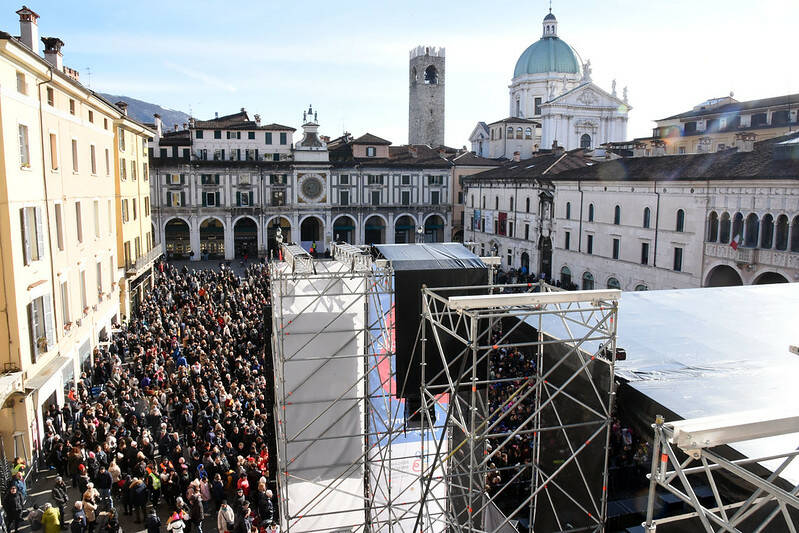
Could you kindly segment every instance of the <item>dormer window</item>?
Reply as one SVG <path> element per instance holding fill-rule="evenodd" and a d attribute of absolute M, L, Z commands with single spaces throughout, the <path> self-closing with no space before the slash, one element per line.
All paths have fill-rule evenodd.
<path fill-rule="evenodd" d="M 370 146 L 366 148 L 366 153 L 367 157 L 375 157 L 376 155 L 376 148 L 372 146 Z"/>

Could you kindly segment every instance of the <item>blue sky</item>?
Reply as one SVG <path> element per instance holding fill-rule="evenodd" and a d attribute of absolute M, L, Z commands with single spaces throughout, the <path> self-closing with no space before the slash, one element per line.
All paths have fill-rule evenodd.
<path fill-rule="evenodd" d="M 299 127 L 302 111 L 310 103 L 318 110 L 322 133 L 334 136 L 345 130 L 358 135 L 368 131 L 401 144 L 407 140 L 408 50 L 421 43 L 447 48 L 446 99 L 446 139 L 449 146 L 463 146 L 477 120 L 491 121 L 508 116 L 508 88 L 515 63 L 521 52 L 541 35 L 541 20 L 548 10 L 548 1 L 374 2 L 296 2 L 181 0 L 120 2 L 31 0 L 27 5 L 40 14 L 40 35 L 62 38 L 65 64 L 81 71 L 82 78 L 96 90 L 132 96 L 204 118 L 235 112 L 242 107 L 266 120 Z M 734 93 L 741 100 L 799 92 L 799 76 L 793 62 L 799 6 L 797 0 L 717 0 L 607 1 L 553 0 L 553 12 L 559 19 L 559 35 L 592 63 L 593 80 L 608 91 L 615 77 L 619 93 L 627 85 L 632 107 L 628 137 L 651 134 L 652 120 L 689 109 L 705 99 Z M 18 34 L 17 5 L 6 2 L 0 16 L 0 29 Z"/>

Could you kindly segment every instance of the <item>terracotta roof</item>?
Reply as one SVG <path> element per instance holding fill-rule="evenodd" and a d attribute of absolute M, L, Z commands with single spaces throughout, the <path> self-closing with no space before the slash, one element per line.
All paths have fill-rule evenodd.
<path fill-rule="evenodd" d="M 756 143 L 751 152 L 740 152 L 734 148 L 714 153 L 676 155 L 619 159 L 595 164 L 553 176 L 553 180 L 623 181 L 668 181 L 758 179 L 799 179 L 799 150 L 790 144 L 780 145 L 784 141 L 799 138 L 799 133 L 792 134 Z"/>
<path fill-rule="evenodd" d="M 472 152 L 467 151 L 456 155 L 451 156 L 447 158 L 457 166 L 498 166 L 503 164 L 508 160 L 504 159 L 490 159 L 479 156 Z"/>
<path fill-rule="evenodd" d="M 346 167 L 359 166 L 366 167 L 429 168 L 448 168 L 452 166 L 451 162 L 441 156 L 437 150 L 425 145 L 411 145 L 389 146 L 389 158 L 354 158 L 352 154 L 352 142 L 347 142 L 330 148 L 330 160 L 333 165 L 339 167 Z"/>
<path fill-rule="evenodd" d="M 579 149 L 563 153 L 550 153 L 535 155 L 531 158 L 518 161 L 508 161 L 498 167 L 463 178 L 464 184 L 477 184 L 485 182 L 502 181 L 534 180 L 544 178 L 563 171 L 585 167 L 587 163 L 583 150 Z"/>
<path fill-rule="evenodd" d="M 354 144 L 360 144 L 383 145 L 392 145 L 391 141 L 386 140 L 376 136 L 370 133 L 366 133 L 360 137 L 351 141 L 353 145 Z"/>

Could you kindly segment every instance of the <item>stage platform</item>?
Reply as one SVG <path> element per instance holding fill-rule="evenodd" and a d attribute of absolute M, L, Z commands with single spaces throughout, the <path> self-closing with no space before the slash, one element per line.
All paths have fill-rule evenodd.
<path fill-rule="evenodd" d="M 624 390 L 620 390 L 619 408 L 640 418 L 639 428 L 649 427 L 657 413 L 666 415 L 667 420 L 692 418 L 783 406 L 794 402 L 799 384 L 799 356 L 789 353 L 789 346 L 799 344 L 799 284 L 768 285 L 636 292 L 623 292 L 620 300 L 617 346 L 626 350 L 628 359 L 616 363 L 616 376 L 634 392 L 635 405 L 625 405 Z M 799 434 L 791 434 L 757 441 L 736 443 L 730 447 L 747 457 L 764 456 L 794 448 L 799 444 Z M 554 315 L 545 322 L 544 331 L 555 338 L 566 338 L 566 325 Z M 782 477 L 793 484 L 799 483 L 799 464 L 794 464 L 784 471 Z M 585 351 L 594 351 L 597 347 L 586 341 Z M 765 468 L 773 468 L 774 464 L 764 463 Z"/>

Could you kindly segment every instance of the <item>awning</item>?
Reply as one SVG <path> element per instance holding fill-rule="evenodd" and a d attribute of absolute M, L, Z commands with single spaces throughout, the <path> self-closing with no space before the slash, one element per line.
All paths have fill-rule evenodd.
<path fill-rule="evenodd" d="M 42 370 L 32 377 L 26 380 L 24 388 L 30 391 L 41 389 L 54 375 L 61 372 L 66 365 L 73 365 L 73 358 L 58 356 L 45 366 Z"/>

